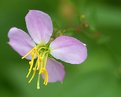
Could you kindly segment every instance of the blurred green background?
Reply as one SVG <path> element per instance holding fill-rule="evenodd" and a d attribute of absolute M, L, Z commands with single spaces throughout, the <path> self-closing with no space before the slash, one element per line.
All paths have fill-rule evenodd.
<path fill-rule="evenodd" d="M 0 0 L 0 97 L 121 97 L 121 4 L 120 0 Z M 27 31 L 24 19 L 25 16 L 30 9 L 37 9 L 45 12 L 49 14 L 53 20 L 54 28 L 54 33 L 63 33 L 66 35 L 72 36 L 82 41 L 87 44 L 88 52 L 88 58 L 83 64 L 79 65 L 72 65 L 65 63 L 64 64 L 66 72 L 66 75 L 63 83 L 51 83 L 46 86 L 42 85 L 40 90 L 36 90 L 36 77 L 29 85 L 27 82 L 26 75 L 28 71 L 29 66 L 27 60 L 21 60 L 21 56 L 20 56 L 7 44 L 8 40 L 7 34 L 10 28 L 14 26 L 22 29 Z"/>

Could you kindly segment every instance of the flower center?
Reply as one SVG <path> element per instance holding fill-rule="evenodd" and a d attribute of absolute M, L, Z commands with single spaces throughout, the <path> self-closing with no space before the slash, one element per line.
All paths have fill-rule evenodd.
<path fill-rule="evenodd" d="M 40 89 L 40 84 L 39 86 L 40 80 L 40 75 L 42 74 L 44 77 L 44 85 L 47 85 L 48 83 L 48 73 L 46 67 L 47 58 L 49 53 L 49 50 L 47 46 L 42 46 L 38 45 L 31 50 L 24 56 L 21 58 L 23 59 L 27 57 L 29 55 L 31 55 L 32 58 L 31 59 L 29 62 L 30 66 L 28 73 L 26 77 L 27 78 L 28 78 L 32 71 L 33 69 L 33 73 L 29 81 L 27 82 L 30 83 L 32 81 L 37 71 L 38 71 L 38 76 L 37 85 L 37 89 Z"/>

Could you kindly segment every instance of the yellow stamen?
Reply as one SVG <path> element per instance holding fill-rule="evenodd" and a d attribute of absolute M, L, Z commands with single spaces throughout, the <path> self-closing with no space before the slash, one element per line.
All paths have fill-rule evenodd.
<path fill-rule="evenodd" d="M 33 79 L 36 73 L 36 68 L 37 67 L 33 68 L 33 74 L 28 83 L 30 83 Z"/>
<path fill-rule="evenodd" d="M 32 59 L 31 57 L 31 61 L 29 61 L 30 67 L 28 73 L 26 77 L 27 77 L 27 79 L 32 71 L 32 67 L 33 69 L 33 73 L 29 81 L 27 82 L 30 83 L 32 81 L 35 75 L 37 70 L 39 71 L 38 76 L 37 85 L 37 89 L 40 89 L 40 84 L 39 86 L 40 82 L 40 75 L 42 74 L 44 77 L 44 85 L 47 85 L 48 83 L 48 73 L 46 69 L 46 63 L 48 55 L 48 51 L 44 49 L 46 49 L 46 47 L 40 47 L 39 45 L 35 47 L 26 54 L 26 55 L 21 58 L 24 59 L 25 58 L 29 55 L 31 55 Z M 34 61 L 35 61 L 36 57 L 37 58 L 36 63 Z M 43 50 L 40 52 L 40 51 L 42 48 Z M 34 64 L 35 63 L 35 66 L 34 65 Z"/>
<path fill-rule="evenodd" d="M 30 74 L 31 73 L 34 62 L 35 57 L 35 53 L 33 51 L 31 55 L 32 55 L 32 60 L 28 63 L 30 64 L 30 68 L 28 73 L 26 77 L 27 77 L 27 79 Z"/>
<path fill-rule="evenodd" d="M 23 60 L 25 58 L 32 53 L 35 48 L 34 48 L 27 53 L 27 54 L 22 57 Z"/>
<path fill-rule="evenodd" d="M 39 68 L 41 68 L 41 63 L 43 62 L 41 61 L 41 57 L 38 57 L 38 61 L 37 62 L 38 65 L 37 65 L 37 70 L 39 70 Z M 40 62 L 41 62 L 41 63 Z"/>
<path fill-rule="evenodd" d="M 44 76 L 44 85 L 47 85 L 48 83 L 48 73 L 46 69 L 44 68 L 41 69 L 41 74 L 45 75 Z"/>

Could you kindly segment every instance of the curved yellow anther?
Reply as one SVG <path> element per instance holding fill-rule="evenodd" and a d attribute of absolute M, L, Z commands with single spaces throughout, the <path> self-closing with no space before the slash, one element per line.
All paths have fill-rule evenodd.
<path fill-rule="evenodd" d="M 46 69 L 44 68 L 42 68 L 40 73 L 43 74 L 44 78 L 44 85 L 47 85 L 48 83 L 48 73 Z"/>

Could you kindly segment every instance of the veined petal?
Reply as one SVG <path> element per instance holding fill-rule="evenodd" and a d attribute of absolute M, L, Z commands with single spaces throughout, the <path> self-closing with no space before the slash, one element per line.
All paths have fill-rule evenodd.
<path fill-rule="evenodd" d="M 12 48 L 22 56 L 23 56 L 29 52 L 35 45 L 35 44 L 28 34 L 21 30 L 17 28 L 14 27 L 10 29 L 8 35 L 9 39 L 9 43 Z M 26 59 L 31 59 L 31 56 L 27 56 Z"/>
<path fill-rule="evenodd" d="M 56 58 L 69 63 L 74 64 L 79 64 L 83 62 L 87 57 L 87 49 L 85 44 L 76 39 L 72 37 L 65 36 L 61 36 L 57 38 L 50 44 L 51 54 L 53 56 Z"/>
<path fill-rule="evenodd" d="M 25 19 L 28 30 L 28 31 L 33 39 L 37 44 L 45 44 L 49 41 L 53 31 L 53 27 L 51 19 L 49 15 L 41 11 L 35 10 L 30 10 L 26 16 Z"/>
<path fill-rule="evenodd" d="M 65 72 L 64 67 L 60 62 L 58 62 L 55 60 L 51 58 L 50 57 L 47 61 L 46 70 L 47 68 L 49 80 L 47 81 L 51 82 L 55 82 L 60 81 L 62 82 L 64 79 Z"/>

